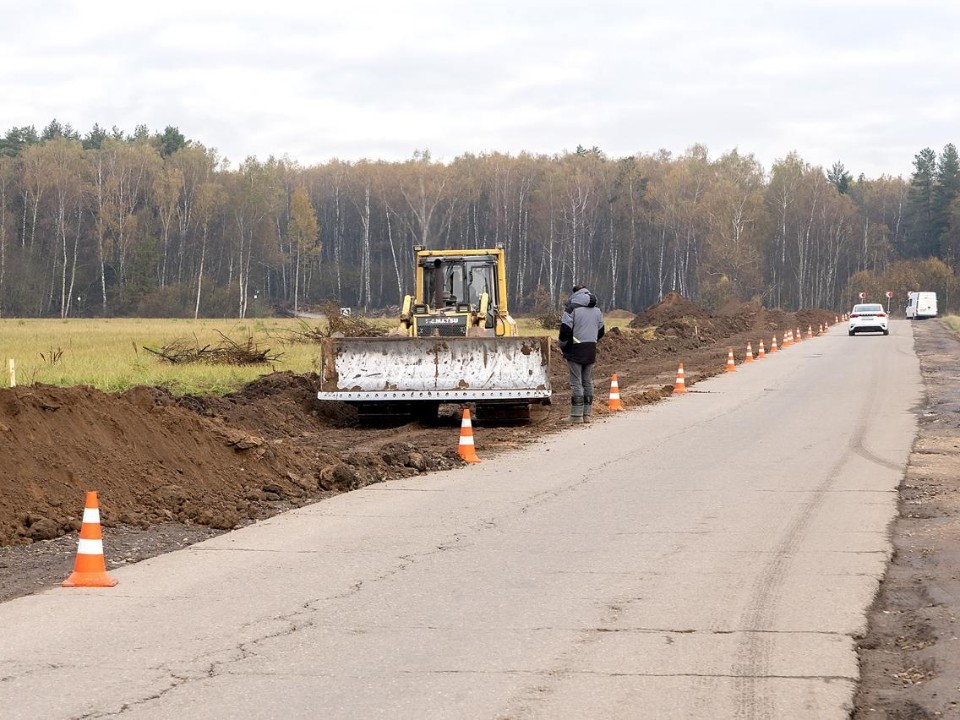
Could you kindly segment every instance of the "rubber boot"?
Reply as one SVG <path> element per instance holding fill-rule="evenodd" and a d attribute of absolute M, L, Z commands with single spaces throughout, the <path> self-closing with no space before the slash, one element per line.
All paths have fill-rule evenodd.
<path fill-rule="evenodd" d="M 569 420 L 570 424 L 582 424 L 584 421 L 583 415 L 584 411 L 584 398 L 581 396 L 575 396 L 571 398 L 571 410 Z"/>
<path fill-rule="evenodd" d="M 584 397 L 583 416 L 583 422 L 586 423 L 592 422 L 591 421 L 593 413 L 593 402 L 594 398 L 591 394 Z"/>

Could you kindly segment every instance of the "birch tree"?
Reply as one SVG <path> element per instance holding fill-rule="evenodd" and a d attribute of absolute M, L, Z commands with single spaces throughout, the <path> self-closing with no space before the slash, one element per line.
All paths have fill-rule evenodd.
<path fill-rule="evenodd" d="M 167 279 L 171 228 L 179 207 L 181 190 L 184 180 L 181 170 L 166 162 L 154 178 L 151 189 L 152 200 L 156 209 L 160 224 L 161 232 L 161 262 L 157 270 L 158 287 L 165 287 Z"/>
<path fill-rule="evenodd" d="M 704 239 L 704 251 L 701 267 L 701 292 L 708 292 L 716 306 L 732 298 L 755 296 L 763 293 L 763 238 L 768 229 L 763 201 L 764 180 L 762 166 L 751 156 L 743 156 L 733 150 L 713 163 L 713 177 L 704 193 L 703 204 L 706 215 L 707 229 Z"/>
<path fill-rule="evenodd" d="M 293 193 L 291 201 L 291 213 L 288 233 L 295 250 L 294 299 L 294 313 L 299 312 L 300 278 L 302 258 L 312 256 L 320 250 L 318 243 L 318 223 L 316 213 L 310 202 L 308 194 L 302 189 L 298 189 Z"/>
<path fill-rule="evenodd" d="M 41 146 L 41 152 L 48 156 L 48 167 L 50 172 L 46 179 L 54 201 L 56 239 L 61 262 L 52 264 L 50 268 L 56 271 L 59 264 L 59 312 L 61 319 L 69 316 L 72 304 L 72 293 L 75 276 L 84 203 L 83 171 L 84 167 L 82 147 L 78 141 L 58 136 Z"/>
<path fill-rule="evenodd" d="M 8 210 L 9 192 L 13 188 L 14 162 L 12 158 L 0 155 L 0 318 L 5 317 L 5 306 L 6 288 L 5 283 L 7 264 L 7 253 L 8 235 L 10 214 Z"/>
<path fill-rule="evenodd" d="M 429 152 L 415 154 L 414 159 L 404 164 L 399 179 L 399 188 L 414 221 L 410 226 L 416 236 L 418 245 L 429 248 L 433 239 L 432 232 L 438 209 L 445 198 L 448 178 L 445 167 L 431 162 Z"/>
<path fill-rule="evenodd" d="M 139 225 L 138 216 L 146 206 L 148 190 L 161 165 L 160 158 L 155 149 L 147 143 L 132 144 L 112 138 L 106 138 L 99 149 L 87 155 L 92 166 L 93 189 L 97 211 L 96 225 L 102 310 L 106 315 L 108 298 L 106 271 L 108 259 L 116 255 L 121 286 L 125 281 L 127 258 Z"/>
<path fill-rule="evenodd" d="M 257 244 L 263 239 L 264 222 L 276 209 L 281 195 L 276 162 L 261 163 L 254 158 L 249 158 L 241 166 L 237 174 L 232 201 L 232 215 L 236 231 L 236 242 L 231 266 L 235 269 L 238 286 L 238 316 L 241 320 L 246 317 L 250 293 L 251 267 Z"/>
<path fill-rule="evenodd" d="M 193 215 L 199 227 L 200 253 L 197 268 L 194 319 L 199 318 L 210 226 L 215 213 L 225 204 L 225 193 L 223 188 L 219 183 L 210 181 L 200 184 L 196 192 L 196 200 Z"/>

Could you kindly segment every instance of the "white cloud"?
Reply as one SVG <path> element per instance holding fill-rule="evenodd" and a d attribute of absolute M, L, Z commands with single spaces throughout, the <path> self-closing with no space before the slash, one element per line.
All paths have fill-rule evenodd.
<path fill-rule="evenodd" d="M 287 153 L 307 165 L 334 157 L 402 159 L 425 147 L 440 159 L 481 151 L 557 153 L 581 145 L 598 145 L 613 156 L 666 148 L 677 153 L 700 141 L 716 156 L 736 147 L 767 165 L 795 149 L 807 162 L 828 166 L 837 160 L 866 175 L 910 173 L 913 155 L 924 146 L 941 148 L 960 125 L 960 108 L 955 100 L 960 53 L 953 37 L 960 5 L 930 1 L 807 0 L 658 3 L 600 1 L 592 3 L 521 0 L 462 3 L 426 0 L 323 3 L 239 1 L 227 4 L 170 0 L 137 14 L 119 0 L 31 5 L 0 0 L 6 38 L 0 53 L 0 130 L 32 124 L 40 128 L 55 117 L 85 132 L 95 123 L 131 130 L 141 122 L 158 131 L 168 124 L 234 160 Z"/>

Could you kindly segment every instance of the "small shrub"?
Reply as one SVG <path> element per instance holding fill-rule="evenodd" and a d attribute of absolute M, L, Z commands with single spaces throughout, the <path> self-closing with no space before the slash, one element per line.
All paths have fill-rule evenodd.
<path fill-rule="evenodd" d="M 543 311 L 536 318 L 539 327 L 550 330 L 557 330 L 559 327 L 561 319 L 561 313 L 556 311 Z"/>

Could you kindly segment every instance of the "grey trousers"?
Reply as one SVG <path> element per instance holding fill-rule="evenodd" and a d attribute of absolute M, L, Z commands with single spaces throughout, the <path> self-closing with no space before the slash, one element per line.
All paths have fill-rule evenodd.
<path fill-rule="evenodd" d="M 594 364 L 582 364 L 567 359 L 571 394 L 571 397 L 594 397 L 594 389 L 593 372 Z"/>

